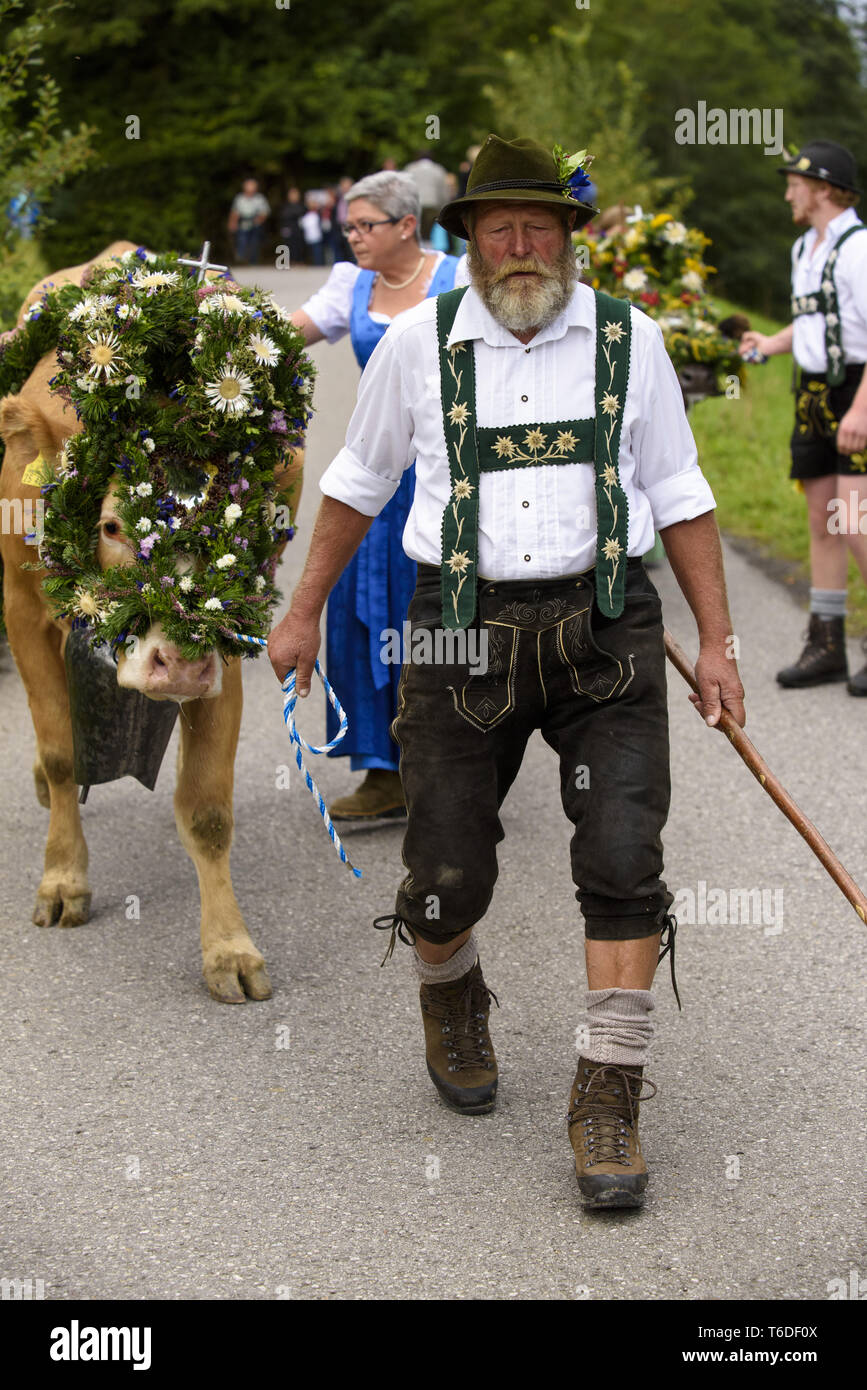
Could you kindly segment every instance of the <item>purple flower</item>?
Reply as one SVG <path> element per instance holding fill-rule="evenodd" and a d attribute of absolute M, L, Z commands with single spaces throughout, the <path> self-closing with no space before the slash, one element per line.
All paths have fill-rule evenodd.
<path fill-rule="evenodd" d="M 160 538 L 159 531 L 153 531 L 142 539 L 139 546 L 139 553 L 142 558 L 150 559 L 152 548 Z"/>
<path fill-rule="evenodd" d="M 232 497 L 237 497 L 238 491 L 239 489 L 238 484 L 231 484 L 228 489 L 229 492 Z"/>
<path fill-rule="evenodd" d="M 270 432 L 285 435 L 288 433 L 287 423 L 284 412 L 280 410 L 273 410 L 268 428 Z"/>

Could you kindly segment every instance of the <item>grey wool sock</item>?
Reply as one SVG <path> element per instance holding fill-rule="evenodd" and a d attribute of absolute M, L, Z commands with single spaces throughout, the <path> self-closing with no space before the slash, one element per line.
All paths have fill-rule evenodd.
<path fill-rule="evenodd" d="M 585 1013 L 579 1029 L 579 1052 L 591 1062 L 638 1066 L 644 1065 L 655 1027 L 649 1016 L 655 1007 L 652 991 L 629 989 L 610 988 L 587 991 Z"/>
<path fill-rule="evenodd" d="M 810 592 L 810 612 L 823 618 L 846 617 L 847 595 L 847 590 L 837 591 L 811 587 Z"/>
<path fill-rule="evenodd" d="M 454 955 L 441 964 L 430 964 L 422 959 L 414 947 L 413 954 L 413 962 L 416 973 L 421 982 L 427 984 L 443 984 L 459 979 L 471 970 L 478 955 L 477 943 L 473 932 Z"/>

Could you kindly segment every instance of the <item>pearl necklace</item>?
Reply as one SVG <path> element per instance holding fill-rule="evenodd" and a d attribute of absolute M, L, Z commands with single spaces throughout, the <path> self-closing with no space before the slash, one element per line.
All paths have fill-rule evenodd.
<path fill-rule="evenodd" d="M 409 286 L 419 275 L 425 263 L 426 257 L 423 252 L 414 273 L 406 280 L 399 284 L 394 284 L 388 281 L 383 272 L 379 272 L 379 276 L 381 281 L 384 286 L 392 290 L 401 290 Z"/>

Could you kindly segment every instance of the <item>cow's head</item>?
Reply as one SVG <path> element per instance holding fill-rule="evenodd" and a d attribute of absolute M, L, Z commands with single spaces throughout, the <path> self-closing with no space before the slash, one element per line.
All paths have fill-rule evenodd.
<path fill-rule="evenodd" d="M 298 331 L 269 294 L 229 282 L 199 283 L 175 256 L 154 257 L 141 248 L 95 270 L 86 287 L 69 284 L 40 300 L 27 331 L 44 344 L 48 330 L 57 334 L 53 374 L 29 379 L 20 397 L 22 409 L 43 415 L 43 425 L 30 431 L 21 456 L 22 470 L 42 448 L 46 421 L 50 416 L 52 437 L 47 454 L 54 476 L 44 487 L 46 510 L 40 556 L 45 567 L 44 589 L 56 615 L 87 626 L 96 641 L 109 643 L 117 655 L 119 683 L 157 700 L 211 697 L 220 691 L 222 659 L 256 652 L 243 639 L 265 637 L 276 592 L 272 584 L 281 542 L 293 533 L 291 509 L 278 478 L 308 419 L 313 370 Z"/>
<path fill-rule="evenodd" d="M 218 696 L 222 687 L 222 661 L 215 650 L 193 659 L 186 658 L 179 647 L 167 637 L 161 623 L 157 621 L 151 624 L 142 637 L 134 637 L 119 647 L 117 663 L 118 683 L 121 687 L 137 690 L 152 699 L 183 701 Z M 102 501 L 99 518 L 96 556 L 102 571 L 128 567 L 136 563 L 138 556 L 136 544 L 126 533 L 118 504 L 118 483 L 115 479 Z M 179 560 L 178 569 L 184 576 L 194 571 L 194 561 Z"/>

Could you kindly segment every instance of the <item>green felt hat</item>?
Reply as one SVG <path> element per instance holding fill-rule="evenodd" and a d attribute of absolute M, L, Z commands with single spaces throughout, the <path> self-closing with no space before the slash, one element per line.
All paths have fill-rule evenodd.
<path fill-rule="evenodd" d="M 596 209 L 572 196 L 568 184 L 561 182 L 553 154 L 536 141 L 527 138 L 505 141 L 491 133 L 485 141 L 472 168 L 465 194 L 443 206 L 437 220 L 450 234 L 466 239 L 469 235 L 463 220 L 464 211 L 472 204 L 490 202 L 538 202 L 576 212 L 575 229 L 580 228 L 598 214 Z"/>

